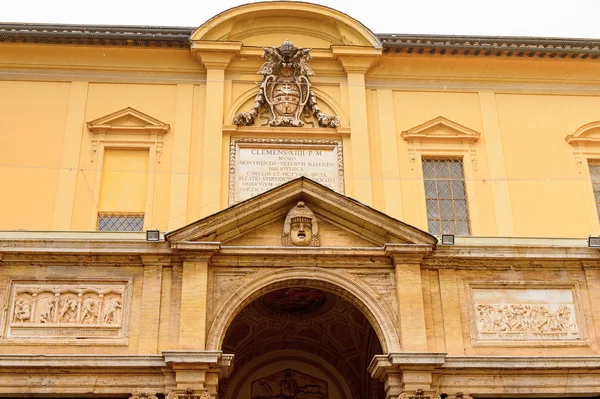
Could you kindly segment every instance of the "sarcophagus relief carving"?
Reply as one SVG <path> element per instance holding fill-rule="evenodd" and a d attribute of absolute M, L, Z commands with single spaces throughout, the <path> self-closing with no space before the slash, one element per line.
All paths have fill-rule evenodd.
<path fill-rule="evenodd" d="M 14 280 L 10 282 L 4 326 L 4 341 L 44 342 L 49 340 L 54 343 L 86 342 L 97 340 L 120 341 L 124 343 L 128 329 L 130 281 L 91 280 L 87 281 L 24 281 Z"/>

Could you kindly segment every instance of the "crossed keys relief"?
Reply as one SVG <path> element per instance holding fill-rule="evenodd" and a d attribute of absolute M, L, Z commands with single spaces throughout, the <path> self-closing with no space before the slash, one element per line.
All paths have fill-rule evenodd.
<path fill-rule="evenodd" d="M 323 113 L 320 109 L 309 78 L 314 73 L 307 61 L 311 59 L 310 53 L 311 49 L 297 48 L 287 39 L 279 48 L 263 48 L 264 52 L 263 56 L 266 60 L 256 74 L 264 75 L 252 108 L 249 112 L 240 112 L 234 115 L 233 124 L 240 126 L 246 126 L 254 124 L 256 118 L 261 117 L 266 109 L 270 114 L 267 126 L 282 127 L 301 127 L 305 125 L 304 119 L 312 115 L 317 119 L 319 126 L 327 128 L 338 128 L 341 121 L 337 115 Z M 305 110 L 308 115 L 303 116 Z"/>

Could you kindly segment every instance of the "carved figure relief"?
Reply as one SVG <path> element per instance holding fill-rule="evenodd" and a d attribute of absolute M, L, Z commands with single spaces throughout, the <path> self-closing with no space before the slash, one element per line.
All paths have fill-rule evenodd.
<path fill-rule="evenodd" d="M 338 116 L 324 114 L 317 105 L 316 97 L 311 87 L 310 76 L 314 74 L 307 62 L 311 59 L 310 53 L 311 49 L 297 48 L 287 39 L 279 48 L 263 48 L 264 52 L 263 57 L 267 60 L 256 73 L 264 76 L 263 80 L 255 97 L 254 105 L 250 111 L 237 113 L 233 118 L 233 124 L 240 126 L 252 125 L 266 107 L 270 113 L 269 126 L 278 126 L 300 127 L 304 125 L 301 115 L 305 109 L 317 119 L 319 126 L 324 127 L 337 128 L 341 124 Z"/>
<path fill-rule="evenodd" d="M 5 326 L 7 338 L 30 337 L 51 337 L 55 339 L 63 337 L 73 338 L 92 337 L 104 337 L 121 338 L 123 330 L 125 313 L 123 312 L 125 296 L 128 291 L 128 282 L 101 284 L 72 283 L 56 284 L 39 282 L 29 283 L 13 282 L 10 293 L 10 323 Z"/>
<path fill-rule="evenodd" d="M 547 306 L 538 306 L 523 304 L 482 304 L 477 306 L 478 320 L 480 328 L 483 333 L 501 333 L 505 334 L 516 333 L 527 333 L 544 335 L 553 334 L 578 334 L 578 329 L 573 317 L 571 309 L 566 305 L 559 305 L 557 309 L 551 312 Z"/>
<path fill-rule="evenodd" d="M 575 295 L 572 289 L 562 288 L 534 289 L 536 288 L 514 289 L 505 288 L 491 289 L 476 288 L 472 290 L 473 302 L 472 310 L 477 339 L 483 341 L 565 341 L 582 339 L 580 328 L 577 321 Z"/>
<path fill-rule="evenodd" d="M 319 233 L 317 221 L 313 212 L 300 200 L 288 213 L 285 220 L 282 236 L 282 246 L 307 246 L 316 247 L 320 246 Z"/>
<path fill-rule="evenodd" d="M 291 369 L 287 369 L 252 382 L 251 389 L 251 399 L 267 399 L 265 398 L 280 399 L 302 398 L 311 399 L 324 399 L 328 398 L 327 382 L 303 373 Z"/>

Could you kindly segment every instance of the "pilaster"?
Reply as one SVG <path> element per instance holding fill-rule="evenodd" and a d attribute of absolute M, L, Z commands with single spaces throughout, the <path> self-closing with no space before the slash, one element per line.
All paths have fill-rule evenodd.
<path fill-rule="evenodd" d="M 182 350 L 204 350 L 206 346 L 206 311 L 208 284 L 208 256 L 204 257 L 200 257 L 192 258 L 183 262 L 182 287 L 179 338 L 179 348 Z"/>
<path fill-rule="evenodd" d="M 161 306 L 163 266 L 169 265 L 169 259 L 164 257 L 145 255 L 141 257 L 144 265 L 144 276 L 143 280 L 141 312 L 140 319 L 143 325 L 140 329 L 139 346 L 139 353 L 146 354 L 154 354 L 158 353 L 159 328 Z"/>
<path fill-rule="evenodd" d="M 387 214 L 396 218 L 402 221 L 402 197 L 400 179 L 398 148 L 395 119 L 393 92 L 389 89 L 379 89 L 377 92 L 377 98 L 380 142 L 381 144 L 381 157 L 384 198 L 384 209 Z"/>
<path fill-rule="evenodd" d="M 396 286 L 399 311 L 400 325 L 401 348 L 405 351 L 410 352 L 423 352 L 427 351 L 427 333 L 426 329 L 422 278 L 420 265 L 425 254 L 431 250 L 431 247 L 427 246 L 415 249 L 411 252 L 405 252 L 401 246 L 386 245 L 386 251 L 391 254 L 395 266 Z"/>
<path fill-rule="evenodd" d="M 371 170 L 370 142 L 369 137 L 365 80 L 365 73 L 378 62 L 381 53 L 380 49 L 347 46 L 341 47 L 333 46 L 332 51 L 334 55 L 342 65 L 347 75 L 347 79 L 349 102 L 351 133 L 352 159 L 352 167 L 353 175 L 346 178 L 352 179 L 353 197 L 368 205 L 373 206 L 373 192 Z"/>
<path fill-rule="evenodd" d="M 495 93 L 491 92 L 479 92 L 479 97 L 482 119 L 484 130 L 483 134 L 485 138 L 484 142 L 486 147 L 487 157 L 490 173 L 491 185 L 494 201 L 494 206 L 498 235 L 507 237 L 515 235 L 515 231 L 509 186 L 508 182 L 500 128 Z"/>
<path fill-rule="evenodd" d="M 193 42 L 191 52 L 204 66 L 206 70 L 206 92 L 203 146 L 202 153 L 198 155 L 202 161 L 201 189 L 200 202 L 200 217 L 216 213 L 221 207 L 222 203 L 226 205 L 227 198 L 221 198 L 221 186 L 229 175 L 221 173 L 222 155 L 223 125 L 225 78 L 225 71 L 230 62 L 241 49 L 241 42 Z"/>
<path fill-rule="evenodd" d="M 70 89 L 67 110 L 67 117 L 62 142 L 63 142 L 54 208 L 52 230 L 66 231 L 71 229 L 71 224 L 74 204 L 76 184 L 78 172 L 79 158 L 81 152 L 82 132 L 82 126 L 84 126 L 85 110 L 87 102 L 88 86 L 88 82 L 72 82 Z"/>
<path fill-rule="evenodd" d="M 192 84 L 177 84 L 176 104 L 173 145 L 172 167 L 170 197 L 170 203 L 168 229 L 173 230 L 186 224 L 188 190 L 190 167 L 190 152 L 193 108 L 192 108 L 194 88 Z"/>

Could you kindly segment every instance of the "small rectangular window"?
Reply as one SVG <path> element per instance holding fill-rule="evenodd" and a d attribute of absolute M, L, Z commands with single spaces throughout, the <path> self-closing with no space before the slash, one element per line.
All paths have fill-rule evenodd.
<path fill-rule="evenodd" d="M 598 161 L 592 161 L 588 162 L 591 181 L 594 195 L 597 213 L 600 219 L 600 160 Z"/>
<path fill-rule="evenodd" d="M 107 212 L 102 212 L 98 214 L 98 223 L 97 230 L 107 232 L 139 232 L 143 231 L 144 221 L 144 214 L 142 213 Z"/>
<path fill-rule="evenodd" d="M 465 186 L 462 159 L 423 159 L 423 171 L 427 214 L 429 231 L 436 236 L 445 233 L 459 235 L 470 235 L 470 226 L 466 191 Z"/>

